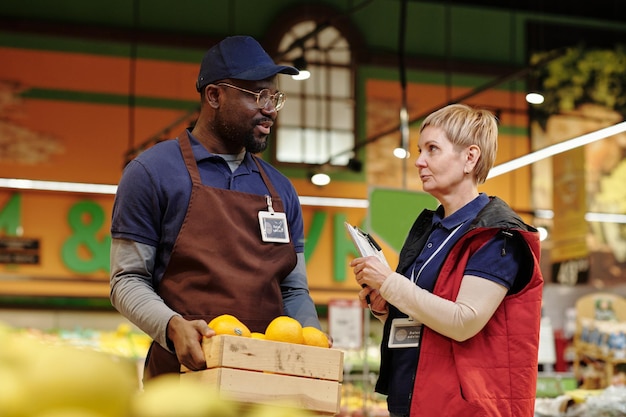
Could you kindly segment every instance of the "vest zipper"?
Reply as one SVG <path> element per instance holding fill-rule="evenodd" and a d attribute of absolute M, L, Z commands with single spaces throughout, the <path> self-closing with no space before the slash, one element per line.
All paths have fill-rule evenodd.
<path fill-rule="evenodd" d="M 502 230 L 501 232 L 504 236 L 503 245 L 501 251 L 501 255 L 503 258 L 506 254 L 506 249 L 507 239 L 513 237 L 513 233 L 510 232 L 506 230 Z"/>

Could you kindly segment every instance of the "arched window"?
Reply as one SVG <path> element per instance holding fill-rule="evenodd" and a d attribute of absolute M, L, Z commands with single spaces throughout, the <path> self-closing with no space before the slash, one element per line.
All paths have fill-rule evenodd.
<path fill-rule="evenodd" d="M 300 21 L 287 28 L 278 43 L 278 51 L 280 55 L 278 62 L 295 66 L 310 72 L 310 77 L 305 80 L 296 80 L 289 76 L 280 77 L 279 88 L 286 93 L 287 101 L 280 114 L 277 131 L 274 161 L 279 164 L 304 164 L 309 165 L 326 164 L 346 166 L 352 155 L 350 151 L 355 146 L 355 108 L 354 57 L 349 42 L 336 27 L 310 19 Z"/>

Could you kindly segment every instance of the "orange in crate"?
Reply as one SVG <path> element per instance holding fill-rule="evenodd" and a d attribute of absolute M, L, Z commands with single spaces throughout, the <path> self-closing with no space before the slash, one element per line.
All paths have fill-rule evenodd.
<path fill-rule="evenodd" d="M 234 316 L 228 314 L 224 314 L 216 317 L 208 323 L 208 327 L 215 331 L 216 335 L 232 335 L 237 336 L 250 337 L 251 333 L 247 326 Z"/>
<path fill-rule="evenodd" d="M 268 325 L 265 332 L 265 339 L 268 340 L 299 344 L 304 344 L 303 330 L 302 326 L 297 320 L 287 316 L 279 316 L 272 320 Z"/>

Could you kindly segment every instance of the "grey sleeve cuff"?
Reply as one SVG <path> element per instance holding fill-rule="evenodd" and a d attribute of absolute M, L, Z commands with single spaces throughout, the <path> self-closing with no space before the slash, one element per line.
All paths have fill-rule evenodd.
<path fill-rule="evenodd" d="M 152 274 L 156 252 L 155 247 L 125 239 L 112 239 L 111 252 L 110 297 L 111 303 L 121 314 L 138 327 L 163 347 L 170 350 L 167 343 L 166 332 L 167 324 L 172 317 L 179 314 L 168 307 L 163 300 L 156 292 L 152 284 Z"/>

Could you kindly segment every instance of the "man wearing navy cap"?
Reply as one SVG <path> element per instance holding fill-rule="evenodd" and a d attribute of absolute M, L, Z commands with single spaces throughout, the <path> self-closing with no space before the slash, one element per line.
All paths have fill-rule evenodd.
<path fill-rule="evenodd" d="M 264 150 L 278 111 L 285 105 L 285 95 L 276 89 L 276 74 L 298 74 L 298 69 L 276 64 L 255 39 L 247 36 L 233 36 L 224 39 L 208 51 L 202 60 L 196 87 L 201 97 L 201 110 L 195 126 L 182 132 L 177 138 L 159 143 L 144 152 L 126 166 L 119 184 L 113 209 L 111 231 L 111 301 L 117 310 L 154 339 L 146 360 L 144 378 L 150 378 L 165 373 L 178 373 L 181 364 L 192 370 L 204 369 L 206 365 L 201 346 L 201 339 L 215 334 L 206 324 L 213 318 L 223 314 L 235 315 L 252 331 L 263 332 L 271 320 L 280 315 L 289 315 L 305 326 L 320 327 L 314 304 L 309 294 L 304 259 L 304 236 L 302 215 L 298 197 L 292 183 L 271 165 L 254 155 Z"/>

